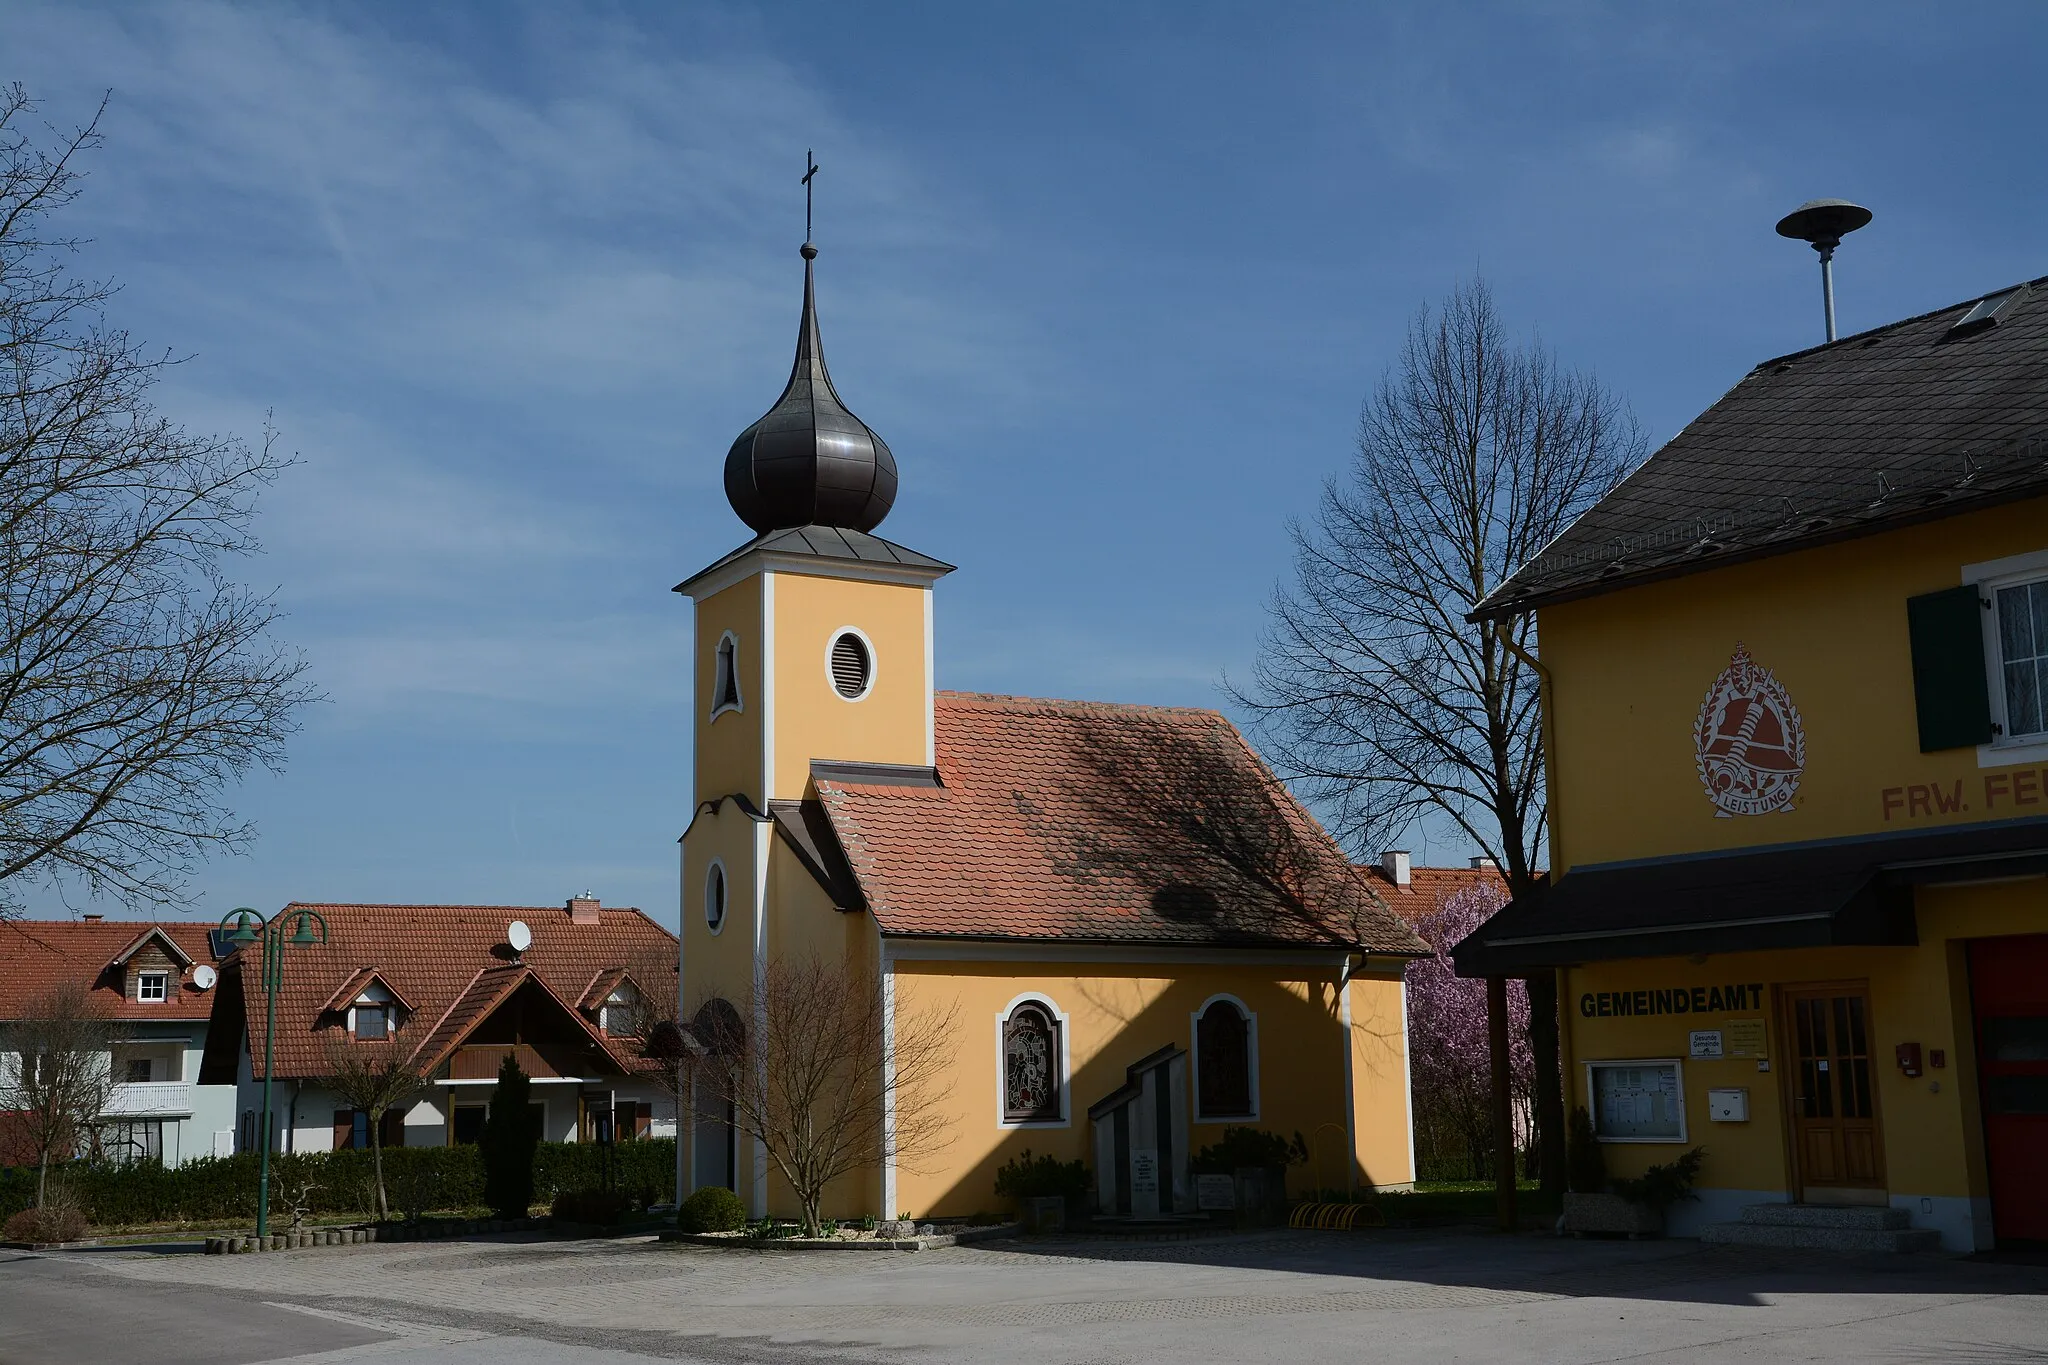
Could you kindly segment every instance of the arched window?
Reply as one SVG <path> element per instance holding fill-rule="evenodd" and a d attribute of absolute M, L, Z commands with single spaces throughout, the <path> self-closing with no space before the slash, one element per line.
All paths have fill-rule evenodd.
<path fill-rule="evenodd" d="M 707 868 L 704 897 L 704 918 L 710 932 L 715 935 L 722 930 L 727 908 L 727 885 L 724 867 L 721 861 L 714 859 Z"/>
<path fill-rule="evenodd" d="M 1063 1120 L 1061 1086 L 1060 1025 L 1050 1009 L 1039 1001 L 1026 1001 L 1013 1008 L 1003 1025 L 1003 1079 L 1004 1121 L 1009 1123 L 1058 1122 Z"/>
<path fill-rule="evenodd" d="M 724 633 L 716 646 L 711 718 L 715 719 L 725 711 L 743 709 L 737 670 L 737 639 L 730 631 Z"/>
<path fill-rule="evenodd" d="M 1195 1023 L 1197 1103 L 1197 1119 L 1205 1121 L 1252 1118 L 1257 1115 L 1253 1065 L 1253 1026 L 1250 1016 L 1231 998 L 1215 998 L 1200 1012 Z"/>

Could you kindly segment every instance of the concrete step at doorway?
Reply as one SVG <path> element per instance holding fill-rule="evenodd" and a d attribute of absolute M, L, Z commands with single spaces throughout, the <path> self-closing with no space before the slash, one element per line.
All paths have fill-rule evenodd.
<path fill-rule="evenodd" d="M 1738 1221 L 1708 1225 L 1700 1233 L 1702 1242 L 1780 1248 L 1857 1252 L 1910 1253 L 1937 1249 L 1941 1238 L 1937 1230 L 1912 1228 L 1906 1210 L 1874 1206 L 1837 1206 L 1776 1203 L 1747 1206 Z"/>

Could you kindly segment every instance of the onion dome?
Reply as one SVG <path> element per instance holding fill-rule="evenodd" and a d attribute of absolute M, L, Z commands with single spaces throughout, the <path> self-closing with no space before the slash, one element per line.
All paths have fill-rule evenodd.
<path fill-rule="evenodd" d="M 795 361 L 787 386 L 771 410 L 740 434 L 729 450 L 724 469 L 725 492 L 734 510 L 756 533 L 813 525 L 869 532 L 889 513 L 897 490 L 897 468 L 887 444 L 844 406 L 833 386 L 823 358 L 814 301 L 813 270 L 816 248 L 806 241 L 801 250 L 805 265 L 803 305 Z"/>

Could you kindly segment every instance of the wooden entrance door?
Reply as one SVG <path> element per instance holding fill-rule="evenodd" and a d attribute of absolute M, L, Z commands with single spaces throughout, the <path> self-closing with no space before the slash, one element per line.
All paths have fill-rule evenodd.
<path fill-rule="evenodd" d="M 2048 1242 L 2048 934 L 1972 941 L 1969 950 L 1978 1062 L 1978 1079 L 1988 1161 L 1994 1235 L 2000 1244 Z"/>
<path fill-rule="evenodd" d="M 1885 1178 L 1875 1097 L 1868 990 L 1861 983 L 1789 988 L 1785 994 L 1789 1047 L 1792 1137 L 1804 1199 L 1815 1202 L 1860 1202 L 1883 1191 Z"/>

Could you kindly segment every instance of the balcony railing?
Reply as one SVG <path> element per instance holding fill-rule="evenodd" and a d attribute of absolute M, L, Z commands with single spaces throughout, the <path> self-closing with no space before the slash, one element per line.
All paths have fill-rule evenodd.
<path fill-rule="evenodd" d="M 133 1082 L 114 1084 L 102 1115 L 112 1117 L 140 1117 L 185 1116 L 193 1113 L 192 1084 L 183 1082 Z"/>

